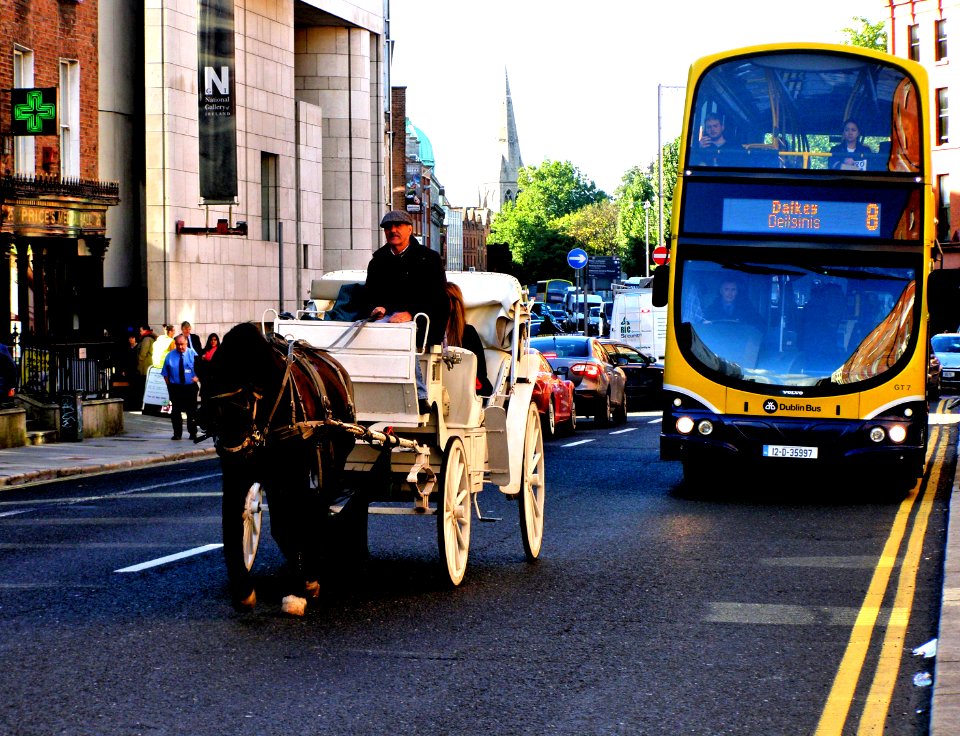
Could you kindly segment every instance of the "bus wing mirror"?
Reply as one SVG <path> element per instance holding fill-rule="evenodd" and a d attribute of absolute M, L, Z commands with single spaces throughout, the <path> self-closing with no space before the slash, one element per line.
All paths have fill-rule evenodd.
<path fill-rule="evenodd" d="M 667 305 L 669 290 L 669 266 L 665 264 L 655 268 L 653 273 L 652 294 L 652 304 L 656 307 L 663 307 Z"/>

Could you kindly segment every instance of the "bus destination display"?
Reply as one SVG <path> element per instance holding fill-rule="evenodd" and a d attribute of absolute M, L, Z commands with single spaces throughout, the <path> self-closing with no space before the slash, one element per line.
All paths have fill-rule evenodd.
<path fill-rule="evenodd" d="M 723 203 L 722 232 L 727 233 L 869 237 L 880 237 L 880 203 L 849 202 L 808 200 L 724 198 Z"/>

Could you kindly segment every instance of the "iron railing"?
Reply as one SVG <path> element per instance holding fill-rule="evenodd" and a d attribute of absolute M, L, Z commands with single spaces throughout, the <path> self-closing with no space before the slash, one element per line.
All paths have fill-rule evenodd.
<path fill-rule="evenodd" d="M 22 348 L 19 363 L 19 392 L 48 399 L 57 397 L 65 393 L 80 394 L 85 398 L 107 398 L 110 385 L 109 359 L 97 357 L 80 357 L 80 346 L 62 345 L 51 347 L 36 347 L 30 346 Z"/>

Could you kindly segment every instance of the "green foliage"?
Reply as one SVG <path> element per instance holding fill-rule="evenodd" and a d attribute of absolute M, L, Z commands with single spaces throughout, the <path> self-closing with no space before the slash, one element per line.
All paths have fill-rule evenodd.
<path fill-rule="evenodd" d="M 873 24 L 866 18 L 858 16 L 851 19 L 856 23 L 859 23 L 859 27 L 846 27 L 841 30 L 846 36 L 846 44 L 879 51 L 887 51 L 888 40 L 883 21 Z"/>
<path fill-rule="evenodd" d="M 617 235 L 617 205 L 608 198 L 585 206 L 558 219 L 556 223 L 559 230 L 581 244 L 589 255 L 621 255 Z"/>
<path fill-rule="evenodd" d="M 617 236 L 625 270 L 628 274 L 641 275 L 646 272 L 644 266 L 647 250 L 647 235 L 650 253 L 661 240 L 659 234 L 659 208 L 658 204 L 659 178 L 659 161 L 654 160 L 645 171 L 635 166 L 626 172 L 616 193 L 618 208 Z M 662 152 L 663 168 L 663 194 L 664 242 L 669 239 L 673 195 L 679 169 L 680 137 L 665 145 Z M 649 201 L 650 207 L 645 209 L 643 203 Z"/>
<path fill-rule="evenodd" d="M 590 234 L 585 223 L 591 220 L 590 215 L 561 224 L 565 217 L 579 210 L 608 200 L 607 194 L 596 188 L 595 183 L 586 179 L 576 166 L 568 161 L 555 163 L 548 160 L 539 165 L 521 169 L 518 181 L 518 195 L 515 202 L 506 204 L 494 218 L 488 242 L 508 245 L 519 276 L 524 280 L 557 277 L 570 271 L 565 258 L 571 248 L 589 245 L 576 239 L 579 235 Z"/>

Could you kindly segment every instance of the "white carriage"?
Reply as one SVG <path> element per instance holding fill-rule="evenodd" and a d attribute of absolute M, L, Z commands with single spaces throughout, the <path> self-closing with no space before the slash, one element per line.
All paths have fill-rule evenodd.
<path fill-rule="evenodd" d="M 489 397 L 476 393 L 476 354 L 463 348 L 434 346 L 426 350 L 416 344 L 416 323 L 341 322 L 315 319 L 316 314 L 300 313 L 296 319 L 275 319 L 274 332 L 288 339 L 300 340 L 326 350 L 344 366 L 354 385 L 356 425 L 345 427 L 360 439 L 347 460 L 346 474 L 381 472 L 389 461 L 389 482 L 370 495 L 369 513 L 436 515 L 439 551 L 452 585 L 460 584 L 466 571 L 473 513 L 483 521 L 477 497 L 486 482 L 496 485 L 503 494 L 518 501 L 522 541 L 527 559 L 533 561 L 539 555 L 543 534 L 545 483 L 542 433 L 538 411 L 531 398 L 538 365 L 527 352 L 530 315 L 521 286 L 514 277 L 497 273 L 449 272 L 446 277 L 463 291 L 468 323 L 476 328 L 483 344 L 487 375 L 494 389 Z M 321 310 L 332 308 L 342 285 L 364 282 L 365 271 L 334 271 L 313 282 L 313 296 Z M 419 415 L 414 361 L 420 361 L 432 410 L 428 415 Z"/>

